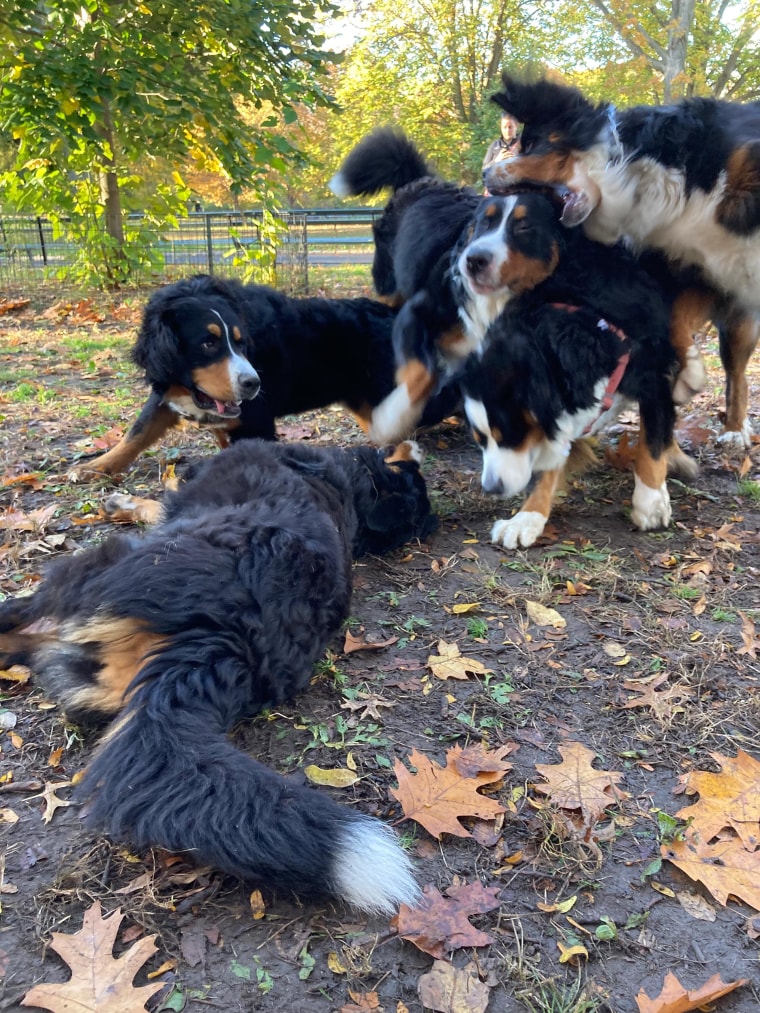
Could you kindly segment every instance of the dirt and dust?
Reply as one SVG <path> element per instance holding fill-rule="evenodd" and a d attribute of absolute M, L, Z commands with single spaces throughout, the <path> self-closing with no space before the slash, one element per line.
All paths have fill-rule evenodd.
<path fill-rule="evenodd" d="M 716 1003 L 719 1013 L 751 1013 L 760 996 L 756 911 L 732 898 L 723 905 L 659 854 L 683 829 L 671 818 L 688 803 L 680 778 L 693 770 L 721 771 L 719 759 L 744 751 L 760 761 L 760 667 L 755 626 L 760 618 L 760 450 L 730 458 L 714 442 L 723 384 L 712 341 L 705 340 L 711 383 L 682 416 L 681 439 L 700 461 L 700 475 L 691 485 L 670 482 L 675 517 L 668 531 L 645 534 L 633 530 L 628 516 L 633 477 L 603 463 L 570 485 L 538 547 L 511 553 L 488 544 L 490 525 L 515 507 L 485 498 L 479 490 L 479 453 L 462 425 L 453 421 L 421 436 L 430 493 L 442 523 L 428 543 L 357 563 L 350 634 L 386 647 L 345 652 L 342 635 L 318 667 L 310 690 L 287 706 L 235 730 L 234 741 L 273 768 L 299 778 L 306 764 L 353 769 L 360 777 L 335 796 L 394 825 L 413 857 L 419 881 L 441 890 L 478 881 L 497 890 L 498 906 L 469 920 L 492 939 L 488 945 L 449 950 L 455 968 L 473 963 L 492 1012 L 636 1013 L 638 992 L 658 996 L 668 971 L 693 990 L 714 975 L 748 982 Z M 419 983 L 434 959 L 397 935 L 387 921 L 261 892 L 162 853 L 135 854 L 86 830 L 70 784 L 90 756 L 95 738 L 67 722 L 30 682 L 3 679 L 0 800 L 4 860 L 0 961 L 4 979 L 0 1009 L 16 1009 L 32 984 L 67 980 L 67 965 L 48 948 L 51 932 L 75 933 L 93 902 L 125 914 L 115 945 L 117 955 L 143 934 L 157 933 L 157 951 L 135 982 L 158 970 L 166 986 L 149 1008 L 200 1010 L 376 1011 L 421 1013 Z M 113 483 L 72 487 L 65 468 L 82 451 L 104 449 L 131 420 L 144 392 L 126 361 L 139 304 L 132 305 L 103 305 L 94 319 L 32 305 L 0 320 L 4 525 L 0 531 L 0 588 L 5 595 L 32 588 L 48 559 L 105 536 L 110 529 L 97 507 Z M 395 761 L 409 766 L 413 749 L 444 765 L 448 749 L 476 742 L 493 750 L 511 743 L 509 774 L 486 790 L 505 810 L 496 821 L 463 821 L 473 836 L 436 839 L 404 815 L 393 794 Z M 561 763 L 560 749 L 574 742 L 593 750 L 599 770 L 616 771 L 623 794 L 607 809 L 605 837 L 585 839 L 544 791 L 538 767 Z M 140 495 L 159 494 L 167 466 L 215 449 L 209 437 L 190 430 L 176 433 L 132 468 L 119 487 Z M 329 410 L 283 421 L 282 438 L 346 444 L 362 438 L 344 412 Z M 427 665 L 443 640 L 491 671 L 461 679 L 438 680 Z M 565 623 L 540 625 L 534 603 L 553 609 Z M 473 992 L 445 1009 L 480 1010 Z M 751 404 L 757 404 L 758 374 L 753 372 Z M 757 835 L 757 795 L 749 818 Z"/>

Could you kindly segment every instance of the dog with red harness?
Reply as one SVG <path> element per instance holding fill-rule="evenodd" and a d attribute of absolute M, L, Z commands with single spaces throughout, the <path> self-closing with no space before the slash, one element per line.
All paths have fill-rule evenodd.
<path fill-rule="evenodd" d="M 542 533 L 566 471 L 578 454 L 578 441 L 603 429 L 624 407 L 639 406 L 642 430 L 634 464 L 633 524 L 642 531 L 666 527 L 672 518 L 666 479 L 669 469 L 693 477 L 697 466 L 672 442 L 675 414 L 672 387 L 679 363 L 668 336 L 670 304 L 663 290 L 622 245 L 607 247 L 589 240 L 581 230 L 568 230 L 561 225 L 557 203 L 537 191 L 486 200 L 458 266 L 471 288 L 486 290 L 498 279 L 507 279 L 514 295 L 488 329 L 482 350 L 469 356 L 459 377 L 467 416 L 483 457 L 481 483 L 485 492 L 507 498 L 519 495 L 536 475 L 536 486 L 515 517 L 495 522 L 491 540 L 508 548 L 531 546 Z M 520 227 L 519 245 L 506 241 L 500 224 L 508 216 Z"/>

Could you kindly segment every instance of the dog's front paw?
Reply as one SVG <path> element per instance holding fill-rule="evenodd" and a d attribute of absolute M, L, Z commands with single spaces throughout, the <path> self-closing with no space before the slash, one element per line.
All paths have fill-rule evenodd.
<path fill-rule="evenodd" d="M 635 487 L 632 502 L 632 520 L 637 529 L 644 531 L 666 528 L 671 522 L 672 513 L 669 495 L 666 482 L 657 489 L 648 486 L 635 475 Z"/>
<path fill-rule="evenodd" d="M 519 511 L 515 516 L 509 519 L 499 520 L 495 523 L 491 531 L 491 542 L 512 549 L 532 546 L 542 534 L 547 520 L 544 515 L 536 511 Z"/>
<path fill-rule="evenodd" d="M 130 494 L 116 492 L 108 496 L 103 505 L 103 511 L 111 522 L 155 524 L 160 521 L 162 512 L 162 505 L 157 501 L 136 497 Z"/>
<path fill-rule="evenodd" d="M 70 468 L 66 476 L 68 481 L 75 484 L 81 482 L 87 482 L 110 477 L 110 472 L 106 469 L 98 468 L 98 458 L 94 460 L 80 463 Z"/>
<path fill-rule="evenodd" d="M 741 430 L 726 430 L 716 439 L 716 443 L 720 445 L 721 449 L 732 455 L 738 455 L 742 454 L 751 448 L 751 444 L 752 428 L 748 419 L 745 420 Z"/>
<path fill-rule="evenodd" d="M 699 350 L 695 345 L 690 345 L 686 353 L 686 362 L 676 379 L 673 389 L 673 400 L 675 404 L 685 404 L 705 387 L 707 380 L 707 374 L 702 356 Z"/>

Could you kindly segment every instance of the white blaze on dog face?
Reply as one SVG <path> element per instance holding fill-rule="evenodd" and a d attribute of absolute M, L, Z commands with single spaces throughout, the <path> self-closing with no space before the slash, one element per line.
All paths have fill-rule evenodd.
<path fill-rule="evenodd" d="M 502 434 L 497 430 L 492 430 L 485 405 L 480 401 L 465 397 L 464 403 L 465 411 L 473 432 L 474 437 L 482 452 L 482 462 L 481 485 L 485 492 L 506 497 L 517 495 L 527 486 L 533 472 L 533 464 L 536 453 L 536 443 L 528 437 L 520 447 L 511 448 L 499 445 L 498 439 Z"/>

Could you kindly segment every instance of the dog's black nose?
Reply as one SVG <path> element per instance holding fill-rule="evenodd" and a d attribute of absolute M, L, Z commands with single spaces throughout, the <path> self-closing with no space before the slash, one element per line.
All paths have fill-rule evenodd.
<path fill-rule="evenodd" d="M 466 267 L 469 274 L 475 276 L 488 267 L 491 260 L 490 254 L 484 253 L 472 253 L 466 256 Z"/>
<path fill-rule="evenodd" d="M 499 478 L 486 477 L 482 479 L 481 485 L 484 492 L 491 495 L 502 495 L 504 491 L 503 479 Z"/>
<path fill-rule="evenodd" d="M 259 376 L 255 373 L 249 376 L 242 377 L 238 380 L 241 396 L 245 399 L 252 399 L 258 394 L 261 386 L 261 382 Z"/>

